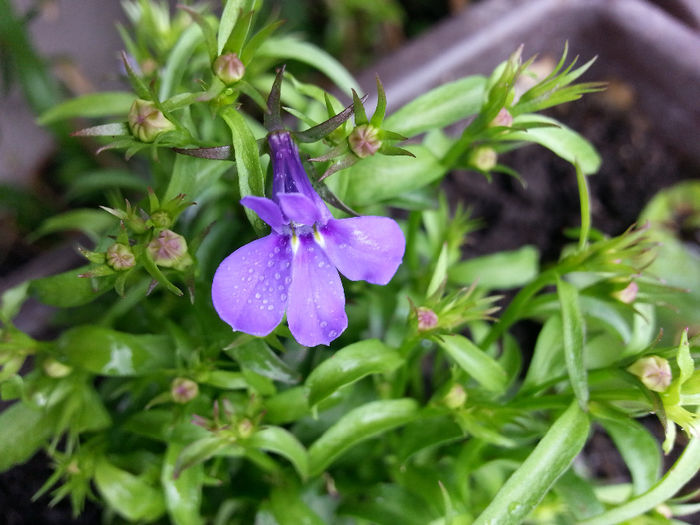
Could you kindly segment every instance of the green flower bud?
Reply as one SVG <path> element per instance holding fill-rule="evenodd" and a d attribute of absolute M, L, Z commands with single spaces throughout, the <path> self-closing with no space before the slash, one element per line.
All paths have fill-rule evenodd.
<path fill-rule="evenodd" d="M 158 236 L 149 243 L 147 249 L 151 257 L 156 264 L 163 267 L 171 267 L 181 271 L 193 262 L 187 250 L 187 244 L 184 237 L 170 230 L 165 229 L 160 232 Z"/>
<path fill-rule="evenodd" d="M 382 141 L 379 137 L 379 130 L 375 127 L 369 124 L 364 124 L 359 126 L 355 127 L 348 138 L 348 142 L 352 151 L 359 157 L 364 158 L 373 155 L 379 150 L 382 145 Z"/>
<path fill-rule="evenodd" d="M 133 135 L 143 142 L 153 142 L 157 136 L 164 132 L 170 131 L 175 129 L 174 124 L 165 117 L 161 111 L 157 109 L 153 102 L 148 101 L 141 99 L 136 99 L 132 105 L 128 117 L 128 121 L 130 129 Z"/>
<path fill-rule="evenodd" d="M 218 78 L 227 85 L 233 84 L 243 78 L 245 71 L 245 67 L 239 58 L 236 53 L 227 53 L 217 57 L 212 66 L 213 71 Z"/>
<path fill-rule="evenodd" d="M 656 356 L 650 356 L 639 359 L 626 369 L 631 373 L 639 377 L 642 383 L 650 390 L 658 392 L 664 392 L 670 385 L 672 378 L 672 372 L 669 364 L 666 359 Z"/>
<path fill-rule="evenodd" d="M 416 309 L 416 314 L 418 322 L 418 331 L 422 332 L 430 330 L 436 327 L 438 323 L 438 318 L 437 314 L 433 311 L 424 307 L 420 307 Z"/>
<path fill-rule="evenodd" d="M 130 247 L 121 243 L 115 243 L 108 248 L 106 254 L 106 260 L 108 265 L 115 270 L 125 270 L 133 267 L 135 263 L 135 257 Z"/>
<path fill-rule="evenodd" d="M 195 398 L 198 394 L 198 384 L 190 379 L 179 377 L 173 380 L 171 384 L 171 395 L 173 400 L 177 403 L 183 404 L 188 402 Z"/>
<path fill-rule="evenodd" d="M 468 162 L 470 165 L 481 171 L 488 172 L 496 166 L 497 160 L 497 154 L 493 148 L 486 146 L 480 146 L 469 152 Z"/>
<path fill-rule="evenodd" d="M 42 366 L 45 372 L 49 377 L 56 378 L 62 378 L 68 376 L 72 371 L 72 367 L 66 365 L 51 357 L 50 357 L 43 361 Z"/>
<path fill-rule="evenodd" d="M 238 434 L 240 438 L 245 439 L 249 438 L 254 432 L 255 428 L 253 424 L 248 418 L 242 420 L 237 424 L 237 428 Z"/>
<path fill-rule="evenodd" d="M 173 222 L 171 216 L 166 212 L 162 210 L 154 212 L 152 215 L 151 213 L 150 219 L 153 225 L 157 228 L 167 228 L 171 226 Z"/>
<path fill-rule="evenodd" d="M 458 384 L 454 384 L 450 389 L 443 399 L 443 403 L 450 409 L 455 410 L 462 407 L 465 403 L 468 397 L 466 392 L 462 385 Z"/>
<path fill-rule="evenodd" d="M 628 304 L 633 303 L 637 295 L 639 287 L 637 283 L 632 280 L 627 286 L 627 287 L 613 294 L 613 296 L 623 303 Z"/>

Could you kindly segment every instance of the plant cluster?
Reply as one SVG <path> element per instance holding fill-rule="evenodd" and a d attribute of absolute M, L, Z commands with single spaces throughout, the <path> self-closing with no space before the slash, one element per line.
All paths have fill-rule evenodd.
<path fill-rule="evenodd" d="M 119 67 L 131 90 L 88 94 L 44 108 L 39 121 L 54 128 L 67 120 L 100 119 L 72 134 L 91 150 L 132 160 L 120 168 L 92 166 L 74 179 L 75 191 L 104 196 L 103 206 L 78 208 L 47 219 L 36 235 L 79 229 L 91 239 L 82 268 L 24 283 L 3 293 L 0 308 L 0 394 L 14 403 L 0 414 L 0 471 L 23 462 L 43 447 L 55 470 L 39 495 L 52 491 L 52 503 L 68 497 L 78 514 L 87 498 L 100 500 L 116 522 L 253 523 L 507 524 L 512 523 L 669 523 L 698 507 L 673 497 L 700 468 L 700 441 L 695 408 L 700 402 L 697 342 L 682 328 L 661 339 L 657 316 L 678 294 L 652 272 L 660 240 L 673 247 L 674 235 L 656 226 L 668 207 L 658 203 L 647 212 L 652 220 L 611 238 L 591 227 L 587 179 L 601 163 L 593 147 L 578 133 L 539 111 L 602 88 L 599 83 L 576 83 L 593 61 L 578 67 L 564 55 L 551 73 L 522 89 L 534 58 L 523 61 L 518 49 L 488 76 L 469 76 L 445 83 L 390 113 L 380 78 L 371 117 L 355 80 L 335 59 L 317 47 L 283 33 L 279 20 L 262 20 L 260 0 L 227 0 L 219 17 L 198 4 L 181 5 L 173 14 L 164 2 L 124 0 L 131 28 L 119 27 L 126 47 Z M 456 168 L 528 178 L 499 163 L 500 153 L 534 143 L 569 161 L 580 194 L 581 222 L 558 261 L 543 266 L 534 247 L 463 260 L 462 245 L 478 224 L 461 205 L 450 207 L 439 182 Z M 629 469 L 630 483 L 606 484 L 587 469 L 584 447 L 593 431 L 608 433 Z M 57 337 L 38 341 L 12 324 L 25 301 L 31 297 L 56 308 Z M 677 425 L 691 438 L 673 468 L 663 475 L 661 448 L 640 417 L 655 413 L 665 429 L 664 452 L 675 447 Z M 512 332 L 525 319 L 539 327 L 532 354 Z M 316 70 L 335 86 L 328 91 L 294 73 L 297 64 Z M 682 193 L 697 221 L 698 187 L 692 184 Z"/>

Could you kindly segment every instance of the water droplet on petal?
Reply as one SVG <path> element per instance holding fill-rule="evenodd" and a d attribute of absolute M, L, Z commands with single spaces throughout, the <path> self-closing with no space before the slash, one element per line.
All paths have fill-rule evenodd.
<path fill-rule="evenodd" d="M 326 321 L 322 321 L 320 324 L 321 329 L 326 327 L 328 323 Z"/>
<path fill-rule="evenodd" d="M 256 293 L 255 296 L 256 299 L 260 299 L 261 298 L 261 294 L 260 293 Z"/>
<path fill-rule="evenodd" d="M 262 305 L 260 305 L 259 309 L 262 310 L 264 310 L 265 307 Z"/>
<path fill-rule="evenodd" d="M 283 294 L 280 295 L 280 299 L 283 301 L 287 299 L 287 295 L 283 293 Z"/>
<path fill-rule="evenodd" d="M 280 248 L 279 247 L 275 247 L 274 249 L 274 253 L 276 254 L 280 252 Z"/>
<path fill-rule="evenodd" d="M 318 266 L 318 268 L 322 268 L 326 265 L 325 264 L 323 261 L 319 261 Z"/>
<path fill-rule="evenodd" d="M 252 273 L 254 272 L 253 268 L 249 268 L 248 271 L 248 273 Z"/>
<path fill-rule="evenodd" d="M 274 266 L 274 261 L 270 260 L 269 262 L 268 260 L 267 266 L 270 267 Z"/>
<path fill-rule="evenodd" d="M 268 299 L 263 299 L 262 303 L 265 304 L 267 304 L 269 302 Z"/>
<path fill-rule="evenodd" d="M 277 281 L 278 280 L 281 278 L 281 275 L 278 271 L 277 273 L 275 273 L 274 277 Z"/>
<path fill-rule="evenodd" d="M 268 305 L 267 310 L 270 311 L 274 309 L 274 306 L 272 305 Z"/>
<path fill-rule="evenodd" d="M 328 332 L 328 337 L 332 339 L 336 337 L 338 334 L 336 330 L 332 330 Z"/>

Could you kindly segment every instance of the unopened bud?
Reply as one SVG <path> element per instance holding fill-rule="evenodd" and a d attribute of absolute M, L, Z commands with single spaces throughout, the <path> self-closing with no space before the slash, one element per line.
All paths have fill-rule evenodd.
<path fill-rule="evenodd" d="M 240 80 L 245 75 L 245 67 L 239 58 L 236 53 L 228 53 L 219 56 L 214 62 L 212 68 L 217 77 L 223 82 L 228 85 L 232 84 Z"/>
<path fill-rule="evenodd" d="M 360 158 L 364 158 L 373 155 L 379 150 L 382 145 L 382 142 L 379 137 L 379 130 L 373 126 L 368 124 L 364 124 L 359 126 L 355 127 L 348 138 L 348 142 L 352 151 Z"/>
<path fill-rule="evenodd" d="M 191 264 L 192 260 L 188 253 L 186 241 L 184 237 L 168 229 L 161 231 L 158 236 L 149 243 L 147 249 L 153 261 L 158 265 L 164 267 L 171 267 L 180 270 L 185 268 Z"/>
<path fill-rule="evenodd" d="M 510 127 L 513 122 L 513 118 L 509 111 L 504 107 L 499 112 L 495 118 L 491 121 L 490 126 L 494 127 L 497 126 Z"/>
<path fill-rule="evenodd" d="M 173 379 L 171 386 L 171 395 L 174 402 L 183 404 L 188 402 L 195 398 L 198 394 L 198 384 L 190 379 L 180 377 Z"/>
<path fill-rule="evenodd" d="M 150 219 L 153 225 L 157 228 L 167 228 L 171 226 L 173 222 L 171 216 L 166 211 L 160 210 L 150 215 Z"/>
<path fill-rule="evenodd" d="M 468 159 L 469 164 L 481 171 L 488 172 L 496 166 L 497 160 L 497 154 L 493 148 L 486 146 L 479 146 L 470 152 Z"/>
<path fill-rule="evenodd" d="M 71 367 L 60 362 L 55 359 L 50 357 L 51 358 L 46 359 L 42 364 L 44 371 L 49 377 L 54 378 L 62 378 L 68 376 L 72 371 L 72 367 Z"/>
<path fill-rule="evenodd" d="M 669 364 L 666 359 L 656 356 L 650 356 L 639 359 L 627 368 L 629 372 L 639 377 L 642 383 L 650 390 L 658 392 L 664 392 L 670 384 L 672 379 L 672 372 Z"/>
<path fill-rule="evenodd" d="M 438 316 L 431 310 L 427 308 L 423 307 L 419 307 L 416 312 L 418 323 L 418 331 L 421 332 L 430 330 L 436 327 L 438 323 Z"/>
<path fill-rule="evenodd" d="M 174 124 L 165 117 L 161 111 L 157 109 L 153 102 L 148 101 L 141 99 L 136 99 L 132 105 L 128 116 L 128 120 L 131 131 L 133 135 L 143 142 L 153 142 L 159 134 L 175 129 Z"/>
<path fill-rule="evenodd" d="M 454 384 L 450 389 L 443 399 L 443 403 L 450 409 L 455 410 L 462 407 L 465 403 L 468 397 L 466 392 L 462 385 L 458 384 Z"/>
<path fill-rule="evenodd" d="M 125 270 L 131 268 L 135 265 L 135 257 L 130 247 L 121 243 L 115 243 L 108 248 L 106 254 L 106 260 L 108 265 L 115 270 Z"/>
<path fill-rule="evenodd" d="M 249 438 L 253 433 L 255 429 L 253 423 L 247 418 L 240 421 L 237 426 L 237 430 L 240 438 L 245 439 Z"/>
<path fill-rule="evenodd" d="M 637 282 L 631 281 L 628 286 L 621 290 L 613 294 L 618 300 L 626 304 L 633 303 L 637 295 L 639 288 Z"/>

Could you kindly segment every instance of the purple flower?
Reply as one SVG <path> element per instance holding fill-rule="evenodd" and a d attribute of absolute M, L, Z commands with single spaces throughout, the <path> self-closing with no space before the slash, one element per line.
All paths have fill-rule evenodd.
<path fill-rule="evenodd" d="M 255 211 L 273 230 L 269 235 L 245 245 L 228 256 L 217 269 L 212 284 L 212 302 L 219 316 L 235 330 L 258 336 L 266 336 L 280 323 L 286 310 L 290 332 L 299 343 L 306 346 L 329 344 L 347 328 L 344 293 L 338 271 L 351 280 L 364 280 L 371 283 L 384 285 L 392 278 L 401 262 L 405 247 L 405 237 L 396 222 L 386 217 L 367 216 L 335 220 L 326 205 L 313 188 L 302 166 L 297 148 L 288 132 L 273 132 L 268 138 L 273 166 L 273 199 L 249 196 L 241 199 L 241 204 Z"/>

